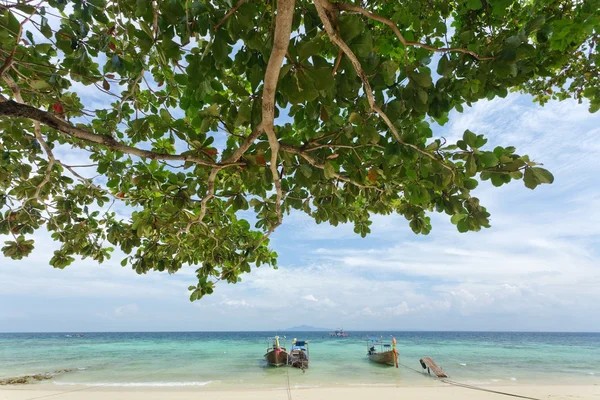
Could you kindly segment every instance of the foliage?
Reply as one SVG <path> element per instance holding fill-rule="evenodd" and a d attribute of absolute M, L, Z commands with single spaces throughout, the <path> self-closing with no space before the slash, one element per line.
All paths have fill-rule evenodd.
<path fill-rule="evenodd" d="M 550 99 L 587 98 L 593 113 L 600 107 L 599 54 L 600 1 L 536 0 L 446 0 L 368 1 L 365 10 L 357 5 L 316 0 L 240 1 L 206 0 L 50 0 L 44 5 L 25 0 L 0 5 L 0 190 L 0 234 L 11 236 L 2 249 L 4 256 L 22 260 L 34 250 L 33 233 L 44 226 L 60 244 L 49 264 L 64 269 L 79 256 L 103 262 L 116 247 L 127 255 L 122 263 L 143 274 L 151 270 L 174 272 L 186 264 L 197 265 L 198 284 L 190 287 L 192 301 L 212 292 L 216 281 L 236 282 L 255 265 L 276 265 L 276 254 L 268 248 L 268 238 L 291 209 L 306 213 L 318 223 L 353 223 L 357 234 L 368 235 L 371 214 L 402 213 L 415 233 L 430 233 L 430 211 L 446 213 L 461 233 L 490 226 L 489 213 L 472 194 L 482 179 L 499 186 L 521 178 L 529 189 L 553 181 L 552 174 L 511 146 L 488 148 L 484 136 L 467 130 L 456 144 L 432 136 L 432 124 L 446 124 L 450 110 L 460 111 L 478 100 L 506 96 L 511 91 L 530 92 L 541 105 Z M 88 160 L 89 165 L 70 165 L 60 160 L 59 153 Z M 112 208 L 114 202 L 128 207 Z"/>

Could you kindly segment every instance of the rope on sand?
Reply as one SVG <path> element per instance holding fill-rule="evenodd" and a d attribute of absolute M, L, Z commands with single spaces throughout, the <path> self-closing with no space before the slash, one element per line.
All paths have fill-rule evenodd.
<path fill-rule="evenodd" d="M 290 379 L 289 374 L 289 353 L 285 353 L 287 354 L 286 359 L 286 366 L 287 384 L 287 390 L 288 400 L 292 400 L 291 389 Z"/>
<path fill-rule="evenodd" d="M 438 379 L 442 382 L 451 385 L 468 389 L 477 390 L 491 393 L 513 397 L 525 399 L 530 400 L 542 400 L 537 398 L 520 395 L 506 392 L 489 389 L 484 388 L 455 381 L 447 378 L 442 379 Z M 400 365 L 421 375 L 424 373 L 422 372 L 402 363 Z M 438 378 L 433 377 L 437 380 Z"/>

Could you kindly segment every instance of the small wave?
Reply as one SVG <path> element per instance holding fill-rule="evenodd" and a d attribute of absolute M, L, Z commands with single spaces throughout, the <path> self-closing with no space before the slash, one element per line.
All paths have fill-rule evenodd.
<path fill-rule="evenodd" d="M 197 381 L 198 382 L 125 382 L 117 383 L 113 382 L 109 383 L 88 383 L 66 382 L 54 382 L 55 385 L 64 386 L 83 386 L 116 387 L 178 387 L 201 386 L 205 386 L 214 382 L 212 381 L 201 382 Z"/>
<path fill-rule="evenodd" d="M 595 372 L 588 372 L 589 375 L 595 375 Z"/>
<path fill-rule="evenodd" d="M 79 367 L 75 369 L 82 371 L 82 370 L 86 370 L 89 368 L 87 367 Z"/>
<path fill-rule="evenodd" d="M 467 364 L 465 363 L 460 363 L 459 365 L 463 366 L 467 366 Z"/>
<path fill-rule="evenodd" d="M 510 381 L 515 381 L 518 379 L 514 377 L 509 378 L 512 380 Z"/>

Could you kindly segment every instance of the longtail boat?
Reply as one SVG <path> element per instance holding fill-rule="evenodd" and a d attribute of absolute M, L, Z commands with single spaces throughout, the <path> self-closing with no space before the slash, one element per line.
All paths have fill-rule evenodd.
<path fill-rule="evenodd" d="M 340 329 L 336 329 L 334 332 L 330 332 L 329 335 L 331 337 L 346 337 L 350 336 L 348 334 L 344 332 L 343 328 L 338 328 Z"/>
<path fill-rule="evenodd" d="M 398 352 L 396 348 L 396 339 L 392 337 L 391 343 L 387 343 L 382 340 L 382 338 L 371 338 L 367 344 L 367 353 L 369 360 L 378 363 L 393 366 L 395 365 L 398 369 Z"/>
<path fill-rule="evenodd" d="M 276 336 L 272 338 L 268 338 L 268 346 L 266 352 L 264 356 L 268 364 L 277 367 L 287 365 L 289 361 L 289 356 L 286 348 L 280 345 L 280 336 Z"/>
<path fill-rule="evenodd" d="M 304 369 L 308 368 L 309 358 L 308 341 L 301 341 L 294 338 L 291 350 L 289 354 L 289 361 L 290 365 L 297 368 Z"/>

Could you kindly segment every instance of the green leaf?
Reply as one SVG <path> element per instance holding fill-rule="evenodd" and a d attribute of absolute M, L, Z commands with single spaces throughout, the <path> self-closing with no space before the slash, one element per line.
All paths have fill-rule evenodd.
<path fill-rule="evenodd" d="M 463 140 L 467 145 L 473 149 L 475 149 L 476 145 L 477 135 L 469 130 L 465 130 L 465 131 L 463 135 Z"/>
<path fill-rule="evenodd" d="M 479 155 L 479 160 L 483 167 L 486 168 L 493 167 L 497 165 L 499 161 L 497 157 L 494 153 L 495 152 L 484 152 Z"/>
<path fill-rule="evenodd" d="M 481 0 L 468 0 L 467 3 L 467 7 L 472 10 L 478 10 L 482 8 L 482 4 Z"/>
<path fill-rule="evenodd" d="M 357 16 L 353 15 L 344 15 L 339 18 L 339 27 L 341 36 L 343 40 L 347 43 L 362 33 L 365 26 L 361 19 Z"/>
<path fill-rule="evenodd" d="M 465 173 L 466 171 L 466 176 L 473 176 L 476 174 L 477 170 L 477 166 L 474 155 L 473 154 L 469 154 L 467 158 L 466 166 Z"/>
<path fill-rule="evenodd" d="M 531 169 L 533 168 L 528 168 L 525 170 L 524 177 L 524 183 L 527 188 L 531 189 L 535 189 L 540 183 L 534 172 Z"/>
<path fill-rule="evenodd" d="M 425 72 L 411 72 L 409 75 L 410 79 L 412 80 L 418 85 L 422 87 L 427 88 L 431 87 L 433 83 L 432 78 L 430 74 Z"/>
<path fill-rule="evenodd" d="M 554 176 L 547 170 L 543 168 L 539 167 L 533 167 L 526 169 L 531 171 L 534 175 L 535 176 L 537 181 L 542 184 L 552 184 L 554 181 Z"/>
<path fill-rule="evenodd" d="M 467 217 L 467 215 L 465 214 L 454 214 L 451 218 L 451 223 L 456 225 L 459 222 Z"/>
<path fill-rule="evenodd" d="M 367 31 L 355 39 L 352 44 L 352 48 L 357 56 L 363 58 L 369 56 L 373 49 L 372 37 L 371 32 Z"/>
<path fill-rule="evenodd" d="M 50 87 L 49 83 L 43 80 L 34 80 L 30 82 L 30 84 L 31 88 L 35 90 L 42 90 L 49 89 Z"/>
<path fill-rule="evenodd" d="M 326 179 L 331 179 L 335 177 L 335 169 L 333 165 L 329 162 L 326 162 L 324 165 L 324 174 Z"/>
<path fill-rule="evenodd" d="M 387 60 L 381 64 L 380 69 L 383 78 L 386 85 L 390 86 L 394 84 L 396 80 L 396 73 L 399 67 L 399 65 L 391 60 Z"/>

